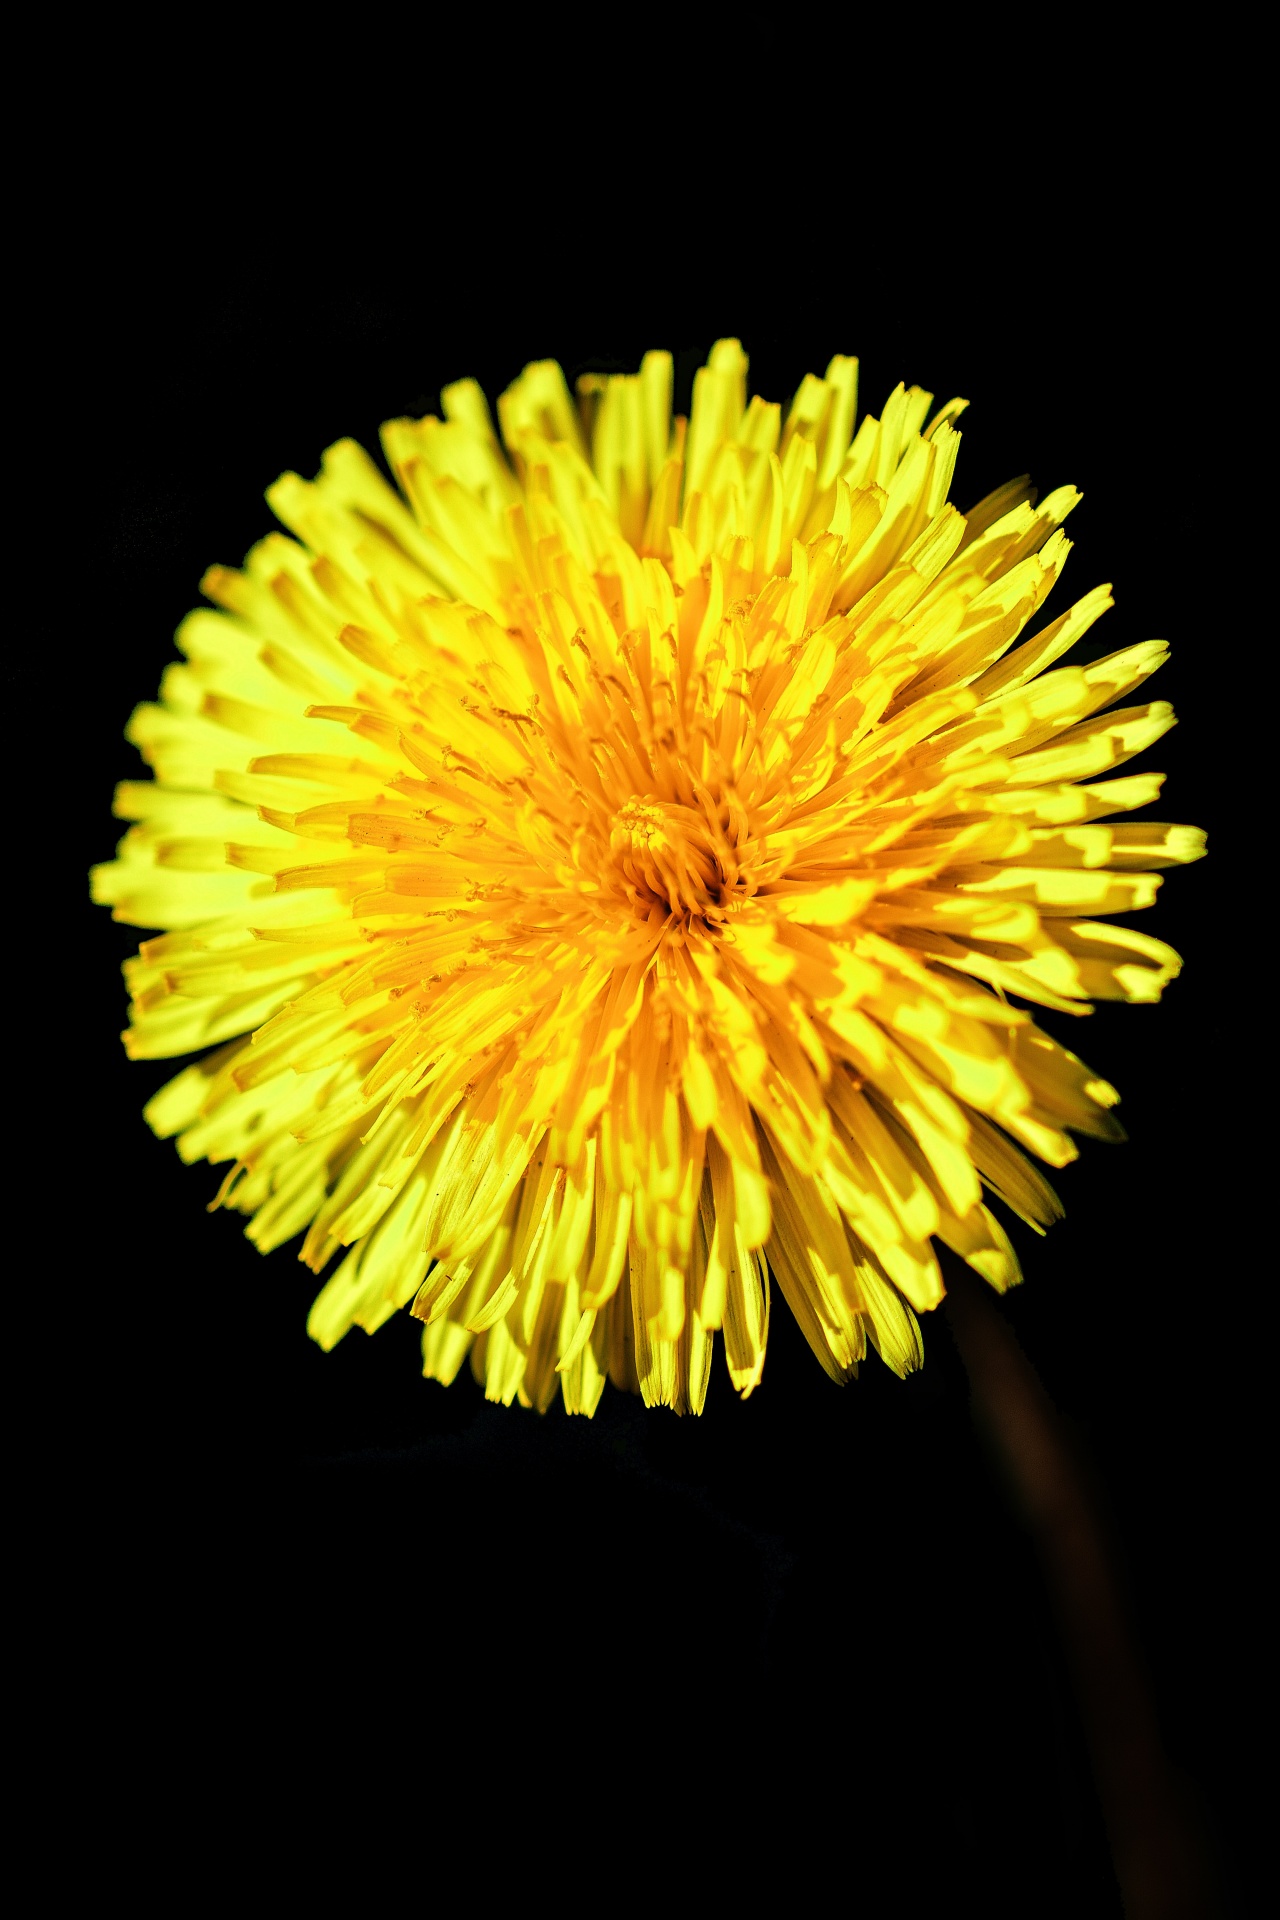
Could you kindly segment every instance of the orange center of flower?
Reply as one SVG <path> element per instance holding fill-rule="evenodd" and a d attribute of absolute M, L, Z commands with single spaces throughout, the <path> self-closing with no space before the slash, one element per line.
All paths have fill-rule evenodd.
<path fill-rule="evenodd" d="M 742 869 L 742 847 L 733 829 L 731 809 L 725 805 L 692 806 L 648 796 L 627 800 L 613 815 L 609 827 L 607 883 L 611 892 L 624 898 L 637 916 L 651 923 L 656 914 L 672 921 L 671 930 L 712 932 L 755 888 Z"/>

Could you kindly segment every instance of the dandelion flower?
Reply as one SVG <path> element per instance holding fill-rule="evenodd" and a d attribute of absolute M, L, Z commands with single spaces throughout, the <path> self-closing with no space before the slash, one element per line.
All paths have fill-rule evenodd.
<path fill-rule="evenodd" d="M 93 889 L 120 921 L 160 930 L 127 965 L 133 1058 L 205 1054 L 155 1095 L 145 1115 L 187 1160 L 230 1164 L 215 1203 L 239 1209 L 264 1253 L 303 1233 L 300 1258 L 326 1278 L 308 1325 L 324 1348 L 409 1306 L 423 1322 L 424 1372 L 449 1383 L 468 1359 L 490 1399 L 592 1414 L 607 1379 L 679 1411 L 702 1409 L 718 1332 L 735 1388 L 747 1395 L 761 1379 L 774 1281 L 827 1373 L 845 1381 L 871 1346 L 900 1374 L 921 1364 L 920 1315 L 942 1299 L 937 1241 L 1001 1290 L 1020 1278 L 1013 1248 L 985 1193 L 1040 1230 L 1061 1211 L 1041 1171 L 1074 1159 L 1073 1133 L 1115 1138 L 1115 1090 L 1038 1027 L 1029 1006 L 1083 1014 L 1095 998 L 1153 1001 L 1180 967 L 1174 951 L 1121 920 L 1154 900 L 1161 867 L 1199 857 L 1198 830 L 1123 817 L 1155 800 L 1163 776 L 1114 772 L 1174 724 L 1166 703 L 1129 700 L 1166 654 L 1151 640 L 1082 667 L 1056 664 L 1112 603 L 1102 586 L 1020 641 L 1065 564 L 1071 487 L 1041 501 L 1017 481 L 965 516 L 948 503 L 962 406 L 901 385 L 854 433 L 856 361 L 841 357 L 803 382 L 788 412 L 747 392 L 747 358 L 726 339 L 696 376 L 690 417 L 671 419 L 671 356 L 648 353 L 637 376 L 584 377 L 574 400 L 556 363 L 531 364 L 498 403 L 500 436 L 474 381 L 445 390 L 442 418 L 388 422 L 382 441 L 398 492 L 353 441 L 332 446 L 314 483 L 286 473 L 266 496 L 281 523 L 236 570 L 212 568 L 159 691 L 127 728 L 155 777 L 119 786 L 115 811 L 133 824 Z"/>

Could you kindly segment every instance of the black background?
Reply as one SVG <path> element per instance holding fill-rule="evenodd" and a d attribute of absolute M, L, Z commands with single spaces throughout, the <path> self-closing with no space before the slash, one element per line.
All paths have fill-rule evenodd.
<path fill-rule="evenodd" d="M 1043 1021 L 1121 1089 L 1127 1145 L 1090 1144 L 1058 1181 L 1069 1215 L 1043 1242 L 1013 1225 L 1028 1279 L 1003 1310 L 1086 1454 L 1111 1528 L 1169 1751 L 1199 1799 L 1227 1885 L 1240 1885 L 1254 1765 L 1244 1732 L 1259 1619 L 1249 1417 L 1266 1402 L 1272 1364 L 1253 1331 L 1266 1254 L 1254 1236 L 1245 1072 L 1261 1066 L 1248 1023 L 1251 905 L 1237 842 L 1258 616 L 1229 576 L 1249 299 L 1208 192 L 1170 149 L 1126 160 L 1087 205 L 1030 198 L 1011 241 L 962 205 L 970 242 L 854 240 L 794 255 L 707 236 L 695 272 L 681 248 L 625 251 L 566 222 L 543 248 L 531 214 L 496 223 L 464 259 L 440 227 L 379 256 L 322 220 L 248 251 L 211 205 L 190 216 L 186 242 L 156 213 L 117 221 L 118 180 L 67 265 L 49 489 L 50 571 L 77 599 L 26 655 L 33 689 L 62 661 L 65 934 L 41 969 L 64 970 L 75 1089 L 53 1095 L 78 1173 L 48 1204 L 82 1253 L 56 1279 L 66 1367 L 52 1391 L 58 1432 L 72 1431 L 76 1590 L 97 1647 L 86 1683 L 100 1771 L 118 1763 L 179 1830 L 213 1800 L 230 1854 L 286 1799 L 307 1809 L 275 1835 L 285 1860 L 319 1838 L 334 1869 L 371 1846 L 444 1847 L 486 1820 L 495 1862 L 532 1806 L 549 1886 L 592 1847 L 591 1885 L 678 1890 L 681 1835 L 699 1836 L 687 1886 L 759 1884 L 784 1871 L 799 1902 L 835 1867 L 847 1885 L 969 1891 L 987 1914 L 1119 1912 L 1069 1678 L 1038 1567 L 970 1423 L 965 1379 L 942 1314 L 926 1323 L 926 1369 L 902 1384 L 872 1361 L 843 1393 L 822 1375 L 778 1302 L 762 1389 L 741 1405 L 718 1361 L 704 1419 L 679 1421 L 608 1390 L 594 1423 L 487 1406 L 466 1372 L 449 1391 L 419 1379 L 416 1324 L 406 1316 L 323 1357 L 303 1331 L 314 1283 L 286 1249 L 262 1261 L 234 1215 L 204 1213 L 220 1176 L 149 1137 L 139 1109 L 172 1067 L 124 1063 L 119 965 L 138 937 L 88 905 L 80 872 L 114 845 L 111 785 L 138 768 L 119 732 L 134 701 L 151 696 L 207 563 L 235 563 L 271 523 L 261 492 L 286 467 L 312 474 L 325 445 L 349 433 L 374 450 L 381 419 L 431 409 L 444 382 L 474 372 L 492 397 L 532 358 L 627 369 L 653 344 L 677 351 L 679 401 L 712 340 L 735 332 L 752 358 L 751 389 L 782 399 L 838 350 L 862 356 L 860 407 L 877 410 L 897 378 L 970 399 L 953 496 L 963 508 L 1014 473 L 1083 488 L 1055 613 L 1099 580 L 1114 581 L 1118 606 L 1088 638 L 1094 654 L 1160 634 L 1174 650 L 1151 695 L 1173 699 L 1183 724 L 1142 761 L 1170 774 L 1158 815 L 1208 827 L 1211 858 L 1171 877 L 1142 925 L 1175 943 L 1188 964 L 1162 1004 Z M 119 1761 L 122 1725 L 148 1758 Z"/>

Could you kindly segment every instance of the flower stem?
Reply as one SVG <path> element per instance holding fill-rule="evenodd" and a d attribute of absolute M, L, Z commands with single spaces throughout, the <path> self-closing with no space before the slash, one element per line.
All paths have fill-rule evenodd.
<path fill-rule="evenodd" d="M 970 1382 L 974 1416 L 1004 1471 L 1015 1506 L 1037 1549 L 1065 1645 L 1126 1916 L 1131 1920 L 1197 1920 L 1218 1911 L 1198 1822 L 1163 1751 L 1154 1710 L 1096 1507 L 1061 1421 L 1041 1382 L 986 1287 L 967 1273 L 951 1274 L 947 1300 L 948 1318 Z"/>

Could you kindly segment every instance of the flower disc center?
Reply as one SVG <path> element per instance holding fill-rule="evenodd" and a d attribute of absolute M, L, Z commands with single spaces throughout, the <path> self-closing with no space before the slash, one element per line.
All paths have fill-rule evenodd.
<path fill-rule="evenodd" d="M 632 905 L 647 918 L 655 907 L 685 921 L 722 919 L 732 900 L 744 891 L 737 858 L 721 824 L 699 808 L 646 796 L 627 800 L 613 815 L 610 823 L 609 846 L 614 876 Z"/>

